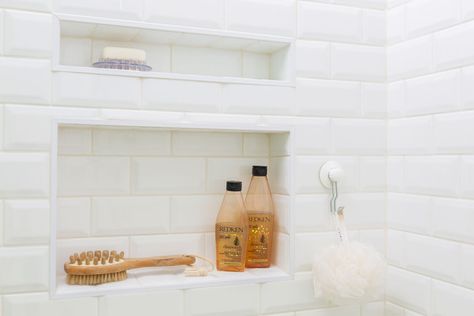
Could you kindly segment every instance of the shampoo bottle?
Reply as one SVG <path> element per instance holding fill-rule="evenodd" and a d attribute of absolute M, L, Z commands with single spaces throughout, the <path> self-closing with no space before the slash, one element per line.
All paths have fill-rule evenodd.
<path fill-rule="evenodd" d="M 249 226 L 247 251 L 246 260 L 246 267 L 251 268 L 266 268 L 270 267 L 272 258 L 272 250 L 274 219 L 274 206 L 271 192 L 267 177 L 267 166 L 253 166 L 252 171 L 252 177 L 246 197 L 245 202 L 247 211 Z"/>
<path fill-rule="evenodd" d="M 217 217 L 215 230 L 216 248 L 216 253 L 217 269 L 221 271 L 229 271 L 240 272 L 245 270 L 245 257 L 246 253 L 248 225 L 247 216 L 243 199 L 241 192 L 242 188 L 242 182 L 238 181 L 228 181 L 226 185 L 226 192 L 220 209 Z"/>

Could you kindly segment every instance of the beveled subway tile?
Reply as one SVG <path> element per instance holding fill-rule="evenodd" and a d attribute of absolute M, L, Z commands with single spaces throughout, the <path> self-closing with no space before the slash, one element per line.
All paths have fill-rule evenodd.
<path fill-rule="evenodd" d="M 48 256 L 49 254 L 48 247 L 5 247 L 0 249 L 0 267 L 2 271 L 7 271 L 9 272 L 0 274 L 0 293 L 11 293 L 33 291 L 44 291 L 48 289 L 49 277 L 49 263 Z"/>
<path fill-rule="evenodd" d="M 180 194 L 201 193 L 205 192 L 205 172 L 206 160 L 203 158 L 181 158 L 175 157 L 171 158 L 151 157 L 136 157 L 131 159 L 132 167 L 131 179 L 132 185 L 132 192 L 135 194 L 152 194 L 157 193 Z"/>
<path fill-rule="evenodd" d="M 58 196 L 64 196 L 105 195 L 115 195 L 128 194 L 130 190 L 130 159 L 126 157 L 74 156 L 60 156 L 58 159 Z"/>
<path fill-rule="evenodd" d="M 24 245 L 47 244 L 49 240 L 50 229 L 49 225 L 50 219 L 50 209 L 48 200 L 42 200 L 31 199 L 27 200 L 6 200 L 4 203 L 4 232 L 5 236 L 4 241 L 6 245 Z"/>

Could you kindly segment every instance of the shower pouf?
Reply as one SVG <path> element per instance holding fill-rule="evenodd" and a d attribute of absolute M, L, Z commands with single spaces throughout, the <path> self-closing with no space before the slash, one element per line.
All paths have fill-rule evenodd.
<path fill-rule="evenodd" d="M 373 248 L 359 242 L 347 241 L 330 246 L 322 251 L 319 255 L 315 256 L 313 266 L 315 297 L 326 299 L 334 304 L 340 305 L 354 303 L 366 302 L 375 299 L 380 294 L 383 287 L 383 278 L 385 270 L 385 261 L 379 253 Z"/>

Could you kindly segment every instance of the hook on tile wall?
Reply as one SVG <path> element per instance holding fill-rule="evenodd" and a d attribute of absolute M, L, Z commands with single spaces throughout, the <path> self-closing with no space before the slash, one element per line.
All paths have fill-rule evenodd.
<path fill-rule="evenodd" d="M 320 175 L 319 173 L 320 180 L 323 186 L 331 189 L 332 194 L 330 204 L 330 209 L 332 214 L 342 214 L 344 207 L 337 208 L 338 188 L 338 182 L 341 181 L 344 175 L 344 171 L 339 163 L 332 161 L 328 161 L 324 163 L 320 169 Z"/>

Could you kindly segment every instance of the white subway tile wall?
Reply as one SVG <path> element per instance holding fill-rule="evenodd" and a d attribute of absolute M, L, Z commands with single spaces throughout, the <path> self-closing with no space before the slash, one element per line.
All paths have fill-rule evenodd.
<path fill-rule="evenodd" d="M 34 11 L 47 11 L 51 9 L 50 2 L 49 0 L 2 0 L 0 5 L 4 8 L 18 9 Z"/>
<path fill-rule="evenodd" d="M 3 238 L 4 232 L 4 224 L 3 226 L 4 217 L 3 213 L 4 213 L 3 209 L 4 209 L 3 203 L 4 202 L 0 203 L 0 246 L 3 246 L 3 242 L 4 236 Z"/>
<path fill-rule="evenodd" d="M 68 14 L 76 14 L 90 16 L 97 16 L 110 18 L 127 19 L 137 19 L 142 18 L 143 8 L 144 6 L 141 1 L 127 0 L 122 1 L 108 0 L 102 1 L 98 3 L 87 1 L 78 2 L 74 0 L 52 0 L 53 4 L 53 11 Z M 40 2 L 46 2 L 45 0 Z"/>
<path fill-rule="evenodd" d="M 90 154 L 92 150 L 92 131 L 87 128 L 71 128 L 62 126 L 58 128 L 58 152 L 60 155 L 75 154 Z"/>
<path fill-rule="evenodd" d="M 87 314 L 93 316 L 97 316 L 98 303 L 96 299 L 92 298 L 69 299 L 65 300 L 50 300 L 48 293 L 27 293 L 23 294 L 4 295 L 4 313 L 8 315 L 29 316 L 33 310 L 35 315 L 43 316 L 50 315 L 62 315 L 66 310 L 68 314 L 76 316 Z"/>
<path fill-rule="evenodd" d="M 179 232 L 212 232 L 214 228 L 214 224 L 222 199 L 222 195 L 204 195 L 200 196 L 194 195 L 189 196 L 175 196 L 171 197 L 171 218 L 170 222 L 171 224 L 170 231 L 178 233 Z"/>
<path fill-rule="evenodd" d="M 141 83 L 138 78 L 98 75 L 83 74 L 77 73 L 54 73 L 53 79 L 52 104 L 59 105 L 101 107 L 124 108 L 137 108 L 140 102 L 141 92 L 140 94 Z"/>
<path fill-rule="evenodd" d="M 91 203 L 91 231 L 92 235 L 99 236 L 103 235 L 108 236 L 113 235 L 165 233 L 169 231 L 169 216 L 170 202 L 168 197 L 150 197 L 144 196 L 142 197 L 93 197 Z"/>
<path fill-rule="evenodd" d="M 3 55 L 4 36 L 3 31 L 0 35 L 0 53 L 1 51 Z M 3 27 L 4 23 L 4 10 L 0 10 L 0 23 Z"/>
<path fill-rule="evenodd" d="M 266 134 L 261 134 L 245 133 L 243 136 L 243 156 L 263 156 L 265 157 L 270 155 L 270 136 Z"/>
<path fill-rule="evenodd" d="M 220 51 L 205 47 L 173 46 L 173 55 L 171 63 L 171 67 L 175 73 L 200 74 L 204 74 L 214 76 L 228 76 L 237 77 L 241 75 L 242 53 L 236 50 L 224 50 Z M 221 65 L 218 67 L 209 67 L 209 65 Z M 190 53 L 192 57 L 188 57 Z"/>
<path fill-rule="evenodd" d="M 171 134 L 168 132 L 163 132 L 149 131 L 145 129 L 126 130 L 122 129 L 105 128 L 103 129 L 96 129 L 87 135 L 92 134 L 92 151 L 99 155 L 170 155 L 170 142 Z M 74 142 L 64 139 L 64 143 L 68 144 Z M 84 129 L 79 131 L 84 134 Z"/>
<path fill-rule="evenodd" d="M 226 11 L 226 24 L 228 29 L 232 30 L 256 33 L 266 33 L 287 36 L 294 36 L 296 25 L 296 0 L 282 0 L 278 1 L 264 0 L 225 0 L 226 4 L 225 13 Z"/>
<path fill-rule="evenodd" d="M 297 76 L 301 77 L 320 78 L 331 78 L 331 43 L 325 42 L 308 41 L 304 40 L 298 40 L 296 43 L 296 54 L 297 52 L 295 69 Z"/>
<path fill-rule="evenodd" d="M 79 197 L 77 198 L 57 198 L 57 234 L 59 238 L 63 238 L 86 237 L 90 235 L 91 211 L 91 198 Z"/>
<path fill-rule="evenodd" d="M 474 62 L 473 45 L 465 40 L 470 37 L 474 29 L 474 23 L 471 22 L 467 22 L 433 34 L 434 60 L 434 67 L 440 70 L 445 69 L 469 65 Z"/>
<path fill-rule="evenodd" d="M 430 309 L 431 295 L 431 282 L 430 278 L 418 274 L 394 267 L 390 267 L 387 269 L 386 282 L 386 299 L 389 301 L 408 308 L 409 309 L 420 313 L 426 315 Z"/>
<path fill-rule="evenodd" d="M 321 300 L 315 300 L 314 295 L 312 281 L 310 275 L 306 275 L 298 280 L 287 281 L 263 284 L 261 290 L 261 311 L 264 313 L 272 313 L 306 309 L 312 309 L 320 307 L 326 307 L 327 303 Z M 275 297 L 279 297 L 279 300 L 275 300 Z"/>
<path fill-rule="evenodd" d="M 144 0 L 143 3 L 144 20 L 168 24 L 176 24 L 202 27 L 217 28 L 223 28 L 224 24 L 224 1 L 216 0 L 203 0 L 191 1 L 181 0 L 175 1 L 157 0 Z M 137 9 L 140 7 L 137 4 Z M 137 3 L 140 4 L 141 0 Z"/>
<path fill-rule="evenodd" d="M 406 33 L 407 37 L 414 37 L 418 35 L 424 34 L 453 25 L 460 19 L 460 6 L 461 4 L 459 0 L 449 1 L 451 0 L 440 0 L 430 1 L 422 0 L 420 1 L 412 1 L 406 4 Z"/>
<path fill-rule="evenodd" d="M 59 196 L 109 195 L 121 195 L 130 193 L 130 158 L 126 157 L 81 156 L 61 156 L 58 160 L 58 192 Z M 121 173 L 116 171 L 121 169 Z"/>
<path fill-rule="evenodd" d="M 0 102 L 6 103 L 10 102 L 15 103 L 49 104 L 51 99 L 51 65 L 49 60 L 37 59 L 28 59 L 8 57 L 0 57 L 0 66 L 2 70 L 0 73 Z"/>
<path fill-rule="evenodd" d="M 40 200 L 33 199 L 29 200 L 6 200 L 4 203 L 4 241 L 5 245 L 47 244 L 49 240 L 49 201 L 45 200 Z"/>
<path fill-rule="evenodd" d="M 50 14 L 37 13 L 21 11 L 5 10 L 4 13 L 4 55 L 32 57 L 50 57 L 52 49 L 52 18 Z"/>
<path fill-rule="evenodd" d="M 366 154 L 384 154 L 386 149 L 386 137 L 385 133 L 386 125 L 384 120 L 347 119 L 333 119 L 333 135 L 335 150 L 336 154 L 355 154 L 359 153 Z"/>
<path fill-rule="evenodd" d="M 0 268 L 4 271 L 9 271 L 0 275 L 0 293 L 32 292 L 39 291 L 43 291 L 47 290 L 49 286 L 48 281 L 48 272 L 49 268 L 48 251 L 48 247 L 4 247 L 0 249 Z"/>
<path fill-rule="evenodd" d="M 47 197 L 49 193 L 49 154 L 45 153 L 7 153 L 5 152 L 0 155 L 0 173 L 3 175 L 0 180 L 0 196 L 5 197 Z"/>
<path fill-rule="evenodd" d="M 300 316 L 321 316 L 326 315 L 330 316 L 349 315 L 360 315 L 360 311 L 359 307 L 355 306 L 344 306 L 340 307 L 333 307 L 324 309 L 312 310 L 303 311 L 295 313 L 295 315 Z"/>
<path fill-rule="evenodd" d="M 289 87 L 267 86 L 241 85 L 224 85 L 222 93 L 223 101 L 223 112 L 234 113 L 252 114 L 285 115 L 289 115 L 294 113 L 294 102 L 295 89 Z"/>
<path fill-rule="evenodd" d="M 299 4 L 299 9 L 300 14 L 297 21 L 298 25 L 298 37 L 306 39 L 345 42 L 362 42 L 363 38 L 362 29 L 362 9 L 344 6 L 337 6 L 326 4 L 302 1 Z"/>
<path fill-rule="evenodd" d="M 214 83 L 193 82 L 173 80 L 142 79 L 142 104 L 145 109 L 179 111 L 217 112 L 219 112 L 221 107 L 222 89 L 221 85 Z M 185 95 L 181 91 L 186 91 Z"/>
<path fill-rule="evenodd" d="M 204 193 L 206 189 L 206 160 L 203 158 L 166 158 L 144 157 L 135 157 L 131 159 L 132 166 L 130 172 L 132 173 L 131 188 L 132 192 L 136 194 L 158 194 L 162 193 L 175 194 L 198 193 Z"/>
<path fill-rule="evenodd" d="M 387 33 L 387 25 L 386 12 L 379 10 L 364 10 L 363 30 L 364 42 L 369 44 L 380 45 L 384 45 L 386 41 Z M 345 0 L 340 1 L 345 1 L 349 4 L 349 1 Z M 378 1 L 381 3 L 384 1 Z"/>
<path fill-rule="evenodd" d="M 0 135 L 0 210 L 0 271 L 9 271 L 0 275 L 0 314 L 7 316 L 37 316 L 87 315 L 164 314 L 172 316 L 196 315 L 367 316 L 403 316 L 465 316 L 472 314 L 474 295 L 474 216 L 474 145 L 472 141 L 474 113 L 474 43 L 474 6 L 470 0 L 247 0 L 151 1 L 0 0 Z M 278 237 L 285 246 L 294 243 L 294 256 L 288 257 L 288 247 L 279 251 L 278 260 L 291 261 L 297 272 L 293 280 L 283 282 L 90 298 L 51 300 L 46 292 L 49 288 L 49 220 L 51 120 L 55 118 L 139 118 L 165 122 L 169 118 L 182 118 L 184 122 L 254 123 L 281 122 L 294 126 L 295 173 L 291 183 L 287 176 L 286 139 L 262 134 L 204 134 L 157 131 L 62 127 L 59 133 L 59 172 L 58 231 L 60 255 L 68 254 L 76 246 L 98 245 L 124 249 L 127 254 L 146 255 L 191 251 L 213 255 L 213 219 L 220 202 L 225 177 L 238 177 L 248 183 L 248 166 L 254 163 L 269 164 L 279 170 L 273 171 L 277 205 L 286 206 L 289 193 L 295 192 L 295 204 L 290 210 L 277 213 L 283 233 Z M 260 85 L 172 80 L 51 71 L 53 13 L 181 25 L 214 30 L 289 37 L 295 41 L 295 86 Z M 312 256 L 334 239 L 329 215 L 327 190 L 316 179 L 321 164 L 328 159 L 341 161 L 347 174 L 341 186 L 341 203 L 345 204 L 351 237 L 374 245 L 389 256 L 385 301 L 358 306 L 333 307 L 313 298 L 310 272 Z M 277 78 L 271 65 L 276 60 L 261 54 L 218 53 L 196 49 L 195 54 L 206 66 L 220 60 L 224 66 L 213 68 L 214 74 L 231 73 L 253 78 Z M 171 53 L 165 49 L 146 47 L 167 61 L 151 60 L 157 69 L 202 72 L 199 66 L 175 52 L 177 59 L 168 63 Z M 91 60 L 81 60 L 75 50 L 83 49 L 91 59 L 105 43 L 83 41 L 62 54 L 69 64 L 83 65 Z"/>
<path fill-rule="evenodd" d="M 138 313 L 144 316 L 148 316 L 156 315 L 157 310 L 165 315 L 182 315 L 184 308 L 183 299 L 184 301 L 184 294 L 180 291 L 167 291 L 154 293 L 127 295 L 106 296 L 99 299 L 99 314 L 104 315 L 111 316 L 115 315 L 120 316 L 126 316 Z"/>
<path fill-rule="evenodd" d="M 172 255 L 182 253 L 190 253 L 203 254 L 205 245 L 204 234 L 183 233 L 183 234 L 154 235 L 144 236 L 131 237 L 131 256 L 136 257 L 154 256 L 158 253 L 161 255 Z"/>
<path fill-rule="evenodd" d="M 184 315 L 188 316 L 195 315 L 229 314 L 240 315 L 257 315 L 259 310 L 259 297 L 260 287 L 257 283 L 252 285 L 232 286 L 217 288 L 212 288 L 192 289 L 185 291 L 185 297 L 184 297 L 186 309 Z M 243 300 L 236 300 L 235 297 L 241 298 Z"/>
<path fill-rule="evenodd" d="M 341 44 L 333 44 L 332 47 L 333 53 L 331 63 L 332 61 L 332 74 L 335 79 L 350 80 L 373 81 L 379 82 L 385 80 L 386 74 L 386 56 L 384 47 L 373 47 L 365 45 Z"/>
<path fill-rule="evenodd" d="M 296 96 L 297 114 L 304 116 L 318 116 L 341 117 L 360 117 L 362 111 L 361 88 L 361 84 L 358 82 L 315 79 L 298 78 L 296 84 Z"/>
<path fill-rule="evenodd" d="M 472 140 L 474 116 L 472 110 L 472 66 L 474 59 L 472 41 L 467 41 L 474 33 L 472 1 L 451 0 L 395 0 L 388 3 L 390 7 L 387 11 L 388 35 L 388 74 L 388 115 L 387 146 L 388 155 L 387 176 L 387 255 L 389 263 L 387 278 L 385 315 L 395 316 L 402 315 L 469 315 L 474 300 L 472 277 L 473 252 L 472 219 L 473 177 L 472 158 L 474 147 Z"/>
<path fill-rule="evenodd" d="M 402 41 L 404 38 L 404 31 L 405 27 L 404 23 L 405 19 L 405 6 L 398 6 L 387 11 L 386 24 L 387 22 L 387 44 L 393 44 Z"/>
<path fill-rule="evenodd" d="M 55 118 L 77 118 L 82 117 L 86 118 L 95 116 L 100 111 L 93 109 L 85 109 L 54 107 L 31 105 L 17 105 L 7 104 L 4 108 L 4 114 L 5 118 L 4 125 L 4 148 L 9 150 L 32 151 L 44 151 L 49 149 L 51 142 L 51 121 Z M 78 146 L 82 142 L 78 139 L 73 142 L 69 141 L 67 146 Z"/>

